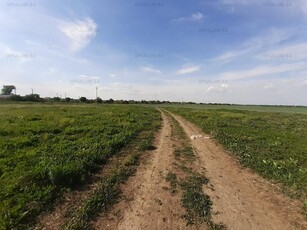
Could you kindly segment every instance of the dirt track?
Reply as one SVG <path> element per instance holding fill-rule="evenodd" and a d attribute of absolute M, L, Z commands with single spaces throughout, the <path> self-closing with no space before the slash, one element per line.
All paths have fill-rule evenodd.
<path fill-rule="evenodd" d="M 157 148 L 146 162 L 140 166 L 135 176 L 129 180 L 123 188 L 123 192 L 126 198 L 118 204 L 114 211 L 107 218 L 103 217 L 99 219 L 95 226 L 96 229 L 121 229 L 125 230 L 130 229 L 187 229 L 185 221 L 180 217 L 184 214 L 184 210 L 181 205 L 180 196 L 173 196 L 165 189 L 169 183 L 165 181 L 165 177 L 172 167 L 173 149 L 172 147 L 173 143 L 171 135 L 171 126 L 169 118 L 162 113 L 163 122 L 163 126 L 157 138 L 156 143 Z"/>
<path fill-rule="evenodd" d="M 243 168 L 219 146 L 213 140 L 201 138 L 193 141 L 192 143 L 197 152 L 202 164 L 206 169 L 206 175 L 209 179 L 213 189 L 205 188 L 205 193 L 209 195 L 213 202 L 213 211 L 217 214 L 212 217 L 215 222 L 222 222 L 230 229 L 242 230 L 249 229 L 307 229 L 306 221 L 300 213 L 299 202 L 293 201 L 288 198 L 282 193 L 278 187 L 271 184 L 249 170 Z M 196 134 L 200 134 L 204 135 L 200 129 L 194 125 L 178 116 L 174 116 L 189 136 Z"/>
<path fill-rule="evenodd" d="M 210 196 L 213 203 L 213 221 L 216 223 L 224 223 L 228 229 L 244 230 L 249 229 L 307 229 L 303 216 L 300 214 L 299 203 L 291 200 L 281 193 L 277 186 L 271 184 L 249 170 L 241 167 L 234 158 L 230 156 L 219 146 L 212 139 L 202 138 L 194 140 L 191 143 L 195 149 L 202 167 L 206 168 L 206 176 L 209 180 L 209 186 L 204 186 L 204 192 Z M 129 198 L 121 202 L 117 207 L 113 213 L 121 213 L 117 216 L 113 214 L 106 217 L 102 217 L 96 224 L 96 229 L 106 229 L 106 225 L 110 229 L 188 229 L 184 221 L 181 217 L 185 210 L 181 206 L 180 196 L 172 196 L 162 188 L 167 185 L 164 180 L 165 176 L 172 167 L 172 159 L 173 151 L 171 135 L 171 127 L 169 118 L 162 111 L 163 123 L 163 127 L 158 137 L 158 148 L 153 154 L 146 164 L 140 166 L 136 176 L 129 180 L 124 187 L 124 192 Z M 201 132 L 199 128 L 180 117 L 174 116 L 188 136 L 196 135 L 209 136 Z M 206 229 L 206 225 L 204 227 L 200 229 Z"/>
<path fill-rule="evenodd" d="M 286 197 L 277 186 L 270 183 L 248 169 L 242 167 L 237 163 L 236 159 L 225 152 L 214 140 L 203 137 L 207 137 L 199 128 L 180 117 L 173 115 L 188 136 L 197 135 L 204 136 L 188 142 L 194 147 L 197 160 L 194 165 L 196 171 L 205 175 L 209 180 L 209 184 L 203 187 L 204 193 L 210 196 L 213 203 L 212 218 L 213 223 L 222 223 L 229 229 L 243 230 L 250 229 L 307 229 L 306 221 L 300 212 L 300 203 Z M 163 125 L 156 138 L 156 151 L 145 153 L 135 175 L 122 185 L 123 199 L 107 213 L 103 213 L 92 224 L 97 229 L 123 229 L 127 230 L 142 229 L 208 229 L 204 224 L 199 228 L 195 226 L 187 226 L 186 221 L 182 217 L 186 212 L 181 203 L 182 195 L 180 191 L 173 195 L 168 188 L 170 184 L 165 179 L 167 174 L 175 170 L 174 163 L 174 151 L 176 140 L 172 135 L 172 120 L 162 111 Z"/>

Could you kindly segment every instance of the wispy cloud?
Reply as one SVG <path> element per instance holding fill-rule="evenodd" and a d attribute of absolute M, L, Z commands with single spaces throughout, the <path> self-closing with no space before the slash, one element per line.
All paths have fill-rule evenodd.
<path fill-rule="evenodd" d="M 172 20 L 176 22 L 191 21 L 201 21 L 204 17 L 203 13 L 199 12 L 195 12 L 197 13 L 194 13 L 189 16 L 184 17 L 180 17 L 176 19 Z"/>
<path fill-rule="evenodd" d="M 212 59 L 214 61 L 228 61 L 241 56 L 250 52 L 250 49 L 242 49 L 244 50 L 239 50 L 229 51 L 222 54 Z"/>
<path fill-rule="evenodd" d="M 269 90 L 275 90 L 276 88 L 276 86 L 272 83 L 268 83 L 264 85 L 264 89 Z"/>
<path fill-rule="evenodd" d="M 307 2 L 304 0 L 300 0 L 298 6 L 299 10 L 301 10 L 301 11 L 305 16 L 307 19 Z"/>
<path fill-rule="evenodd" d="M 304 69 L 306 65 L 306 63 L 301 62 L 299 63 L 294 63 L 278 65 L 272 66 L 273 65 L 268 65 L 258 66 L 250 70 L 235 71 L 229 72 L 225 72 L 219 75 L 220 79 L 229 80 L 236 80 L 247 79 L 247 78 L 263 76 L 279 74 Z"/>
<path fill-rule="evenodd" d="M 4 3 L 0 8 L 0 25 L 2 33 L 0 33 L 0 83 L 16 85 L 18 92 L 22 95 L 30 93 L 31 87 L 42 96 L 54 96 L 58 93 L 72 97 L 84 96 L 95 99 L 95 87 L 97 82 L 100 91 L 99 96 L 105 99 L 153 99 L 156 93 L 159 99 L 179 101 L 217 102 L 269 104 L 306 104 L 307 75 L 307 42 L 306 38 L 307 0 L 285 1 L 292 4 L 288 7 L 275 7 L 274 3 L 283 3 L 283 0 L 215 0 L 216 4 L 211 2 L 183 1 L 176 5 L 165 4 L 159 8 L 159 15 L 153 12 L 143 15 L 149 8 L 148 4 L 142 8 L 138 7 L 122 8 L 125 4 L 125 0 L 111 1 L 107 3 L 78 1 L 74 5 L 58 0 L 51 1 L 42 1 L 34 7 L 8 7 Z M 199 33 L 201 28 L 209 28 L 209 24 L 229 29 L 227 34 L 209 30 L 204 33 Z M 145 27 L 134 24 L 142 14 Z M 120 29 L 124 20 L 129 29 Z M 171 20 L 170 23 L 156 23 L 161 20 Z M 98 36 L 99 28 L 103 28 L 103 36 Z M 95 50 L 86 48 L 95 42 Z M 159 42 L 153 34 L 159 33 Z M 100 76 L 100 84 L 95 76 Z M 131 54 L 135 54 L 135 58 L 131 58 Z M 156 58 L 162 54 L 163 58 Z"/>
<path fill-rule="evenodd" d="M 59 24 L 59 30 L 68 38 L 70 43 L 69 47 L 72 52 L 76 52 L 82 49 L 88 45 L 92 39 L 96 36 L 97 25 L 91 18 L 87 18 L 83 20 L 76 20 L 70 21 L 72 20 L 60 21 Z"/>
<path fill-rule="evenodd" d="M 222 92 L 229 91 L 229 85 L 227 84 L 223 84 L 219 85 L 213 85 L 208 87 L 207 91 L 208 93 L 215 92 Z"/>
<path fill-rule="evenodd" d="M 301 43 L 297 44 L 293 44 L 280 46 L 279 48 L 271 49 L 273 50 L 268 50 L 265 52 L 266 56 L 264 55 L 260 55 L 259 58 L 264 59 L 267 57 L 265 56 L 278 57 L 282 58 L 284 57 L 289 59 L 298 61 L 299 60 L 303 60 L 307 59 L 307 43 Z"/>
<path fill-rule="evenodd" d="M 268 30 L 262 34 L 253 38 L 252 38 L 244 44 L 249 47 L 254 47 L 254 49 L 258 49 L 266 47 L 268 47 L 281 44 L 281 43 L 286 41 L 290 39 L 293 35 L 297 29 L 298 28 L 289 28 L 277 29 L 273 28 Z"/>
<path fill-rule="evenodd" d="M 141 69 L 143 72 L 150 73 L 160 74 L 163 72 L 161 70 L 154 68 L 150 66 L 145 66 L 141 67 Z"/>
<path fill-rule="evenodd" d="M 186 74 L 190 74 L 196 72 L 200 70 L 200 66 L 191 66 L 189 67 L 185 67 L 180 69 L 176 71 L 176 74 L 181 75 Z"/>
<path fill-rule="evenodd" d="M 251 56 L 258 52 L 259 50 L 266 49 L 266 50 L 270 47 L 275 47 L 283 42 L 287 40 L 293 35 L 294 31 L 294 29 L 272 29 L 270 30 L 269 30 L 265 33 L 261 35 L 251 38 L 246 41 L 236 49 L 227 51 L 221 54 L 216 57 L 212 58 L 213 61 L 231 61 L 237 58 L 239 58 L 245 55 L 249 55 Z"/>
<path fill-rule="evenodd" d="M 128 91 L 132 89 L 133 88 L 131 84 L 127 83 L 119 82 L 115 82 L 111 84 L 113 85 L 112 86 L 114 90 L 121 90 L 121 91 L 123 90 Z"/>

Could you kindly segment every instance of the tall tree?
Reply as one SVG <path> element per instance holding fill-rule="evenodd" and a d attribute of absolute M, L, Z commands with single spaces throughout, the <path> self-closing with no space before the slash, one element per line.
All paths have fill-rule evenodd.
<path fill-rule="evenodd" d="M 3 89 L 1 91 L 1 95 L 11 95 L 12 91 L 17 89 L 16 88 L 14 85 L 3 85 Z"/>

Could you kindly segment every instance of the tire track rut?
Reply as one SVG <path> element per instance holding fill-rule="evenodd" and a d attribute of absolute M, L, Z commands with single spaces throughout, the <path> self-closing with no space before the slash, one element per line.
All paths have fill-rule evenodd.
<path fill-rule="evenodd" d="M 210 188 L 205 188 L 205 193 L 208 194 L 213 202 L 213 212 L 216 213 L 213 217 L 214 222 L 222 222 L 226 225 L 228 229 L 244 230 L 249 229 L 307 229 L 306 221 L 301 213 L 300 203 L 285 196 L 278 187 L 270 183 L 249 169 L 243 168 L 237 163 L 236 159 L 228 154 L 218 145 L 212 139 L 204 138 L 200 138 L 192 141 L 193 146 L 200 158 L 201 163 L 206 169 L 206 174 L 211 184 Z M 179 116 L 172 115 L 180 124 L 186 133 L 190 136 L 197 134 L 197 135 L 208 136 L 203 133 L 201 129 Z"/>
<path fill-rule="evenodd" d="M 187 228 L 186 222 L 182 217 L 185 213 L 184 209 L 181 205 L 181 198 L 180 193 L 173 197 L 167 188 L 170 184 L 164 180 L 166 176 L 172 169 L 173 155 L 173 142 L 171 134 L 172 130 L 170 119 L 161 111 L 163 122 L 162 128 L 158 136 L 156 142 L 157 149 L 151 153 L 151 154 L 144 164 L 139 166 L 135 176 L 129 179 L 122 189 L 125 199 L 120 202 L 111 213 L 106 216 L 102 215 L 101 217 L 94 225 L 96 229 L 117 229 L 121 230 L 134 229 L 194 229 L 193 226 Z"/>

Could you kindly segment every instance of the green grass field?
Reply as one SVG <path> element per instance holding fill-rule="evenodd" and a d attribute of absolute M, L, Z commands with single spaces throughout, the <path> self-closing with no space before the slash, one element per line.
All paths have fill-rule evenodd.
<path fill-rule="evenodd" d="M 152 105 L 117 105 L 75 104 L 2 103 L 0 109 L 0 229 L 27 229 L 43 211 L 48 210 L 56 203 L 64 192 L 70 191 L 86 184 L 91 175 L 98 171 L 102 165 L 107 164 L 109 158 L 118 154 L 124 148 L 135 142 L 143 151 L 149 146 L 161 122 L 160 112 Z M 198 105 L 180 105 L 165 107 L 167 110 L 180 115 L 201 127 L 205 132 L 210 134 L 229 151 L 237 156 L 243 165 L 251 168 L 263 176 L 284 186 L 286 192 L 290 195 L 306 201 L 307 187 L 307 117 L 305 108 L 293 107 L 250 107 L 246 111 L 244 106 L 227 107 Z M 90 213 L 96 209 L 96 201 L 105 202 L 99 191 L 85 203 L 81 211 L 86 213 L 85 218 L 82 214 L 77 214 L 79 223 L 67 223 L 76 226 L 81 226 Z M 124 168 L 121 178 L 125 178 L 125 173 L 131 169 Z M 131 156 L 127 154 L 127 159 L 134 159 L 134 152 Z M 105 184 L 102 180 L 102 190 Z M 117 172 L 112 176 L 118 177 Z"/>
<path fill-rule="evenodd" d="M 217 109 L 242 110 L 246 111 L 269 112 L 283 113 L 302 114 L 307 114 L 307 106 L 284 106 L 262 105 L 208 105 L 202 104 L 204 105 L 196 104 L 134 104 L 137 106 L 153 107 L 170 108 L 177 108 L 198 109 L 202 109 L 206 110 Z M 21 102 L 17 103 L 8 101 L 0 101 L 0 106 L 10 108 L 12 104 L 15 108 L 16 106 L 21 107 L 28 106 L 30 105 L 34 107 L 39 107 L 50 106 L 50 104 L 54 106 L 67 106 L 88 107 L 90 104 L 76 103 L 45 103 Z"/>
<path fill-rule="evenodd" d="M 167 110 L 180 115 L 201 127 L 203 131 L 210 134 L 221 144 L 228 150 L 238 157 L 243 165 L 250 167 L 263 176 L 269 179 L 283 184 L 289 194 L 306 200 L 307 186 L 307 114 L 301 114 L 280 113 L 272 112 L 258 112 L 224 109 L 217 109 L 211 110 L 168 107 Z"/>
<path fill-rule="evenodd" d="M 108 158 L 116 154 L 124 147 L 134 140 L 143 131 L 154 131 L 160 123 L 160 113 L 153 108 L 148 108 L 133 106 L 99 105 L 84 105 L 80 106 L 28 104 L 6 104 L 0 106 L 0 218 L 0 229 L 26 228 L 31 221 L 44 210 L 48 209 L 57 199 L 62 192 L 78 187 L 85 184 L 90 175 L 98 170 L 100 166 L 106 163 Z M 147 143 L 142 143 L 145 148 L 149 139 L 144 139 Z"/>
<path fill-rule="evenodd" d="M 177 108 L 198 109 L 209 110 L 216 109 L 220 109 L 239 110 L 249 111 L 266 112 L 289 113 L 298 114 L 307 114 L 307 107 L 289 106 L 276 106 L 256 105 L 209 105 L 189 104 L 175 104 L 171 105 L 157 105 L 162 108 L 165 107 Z"/>

